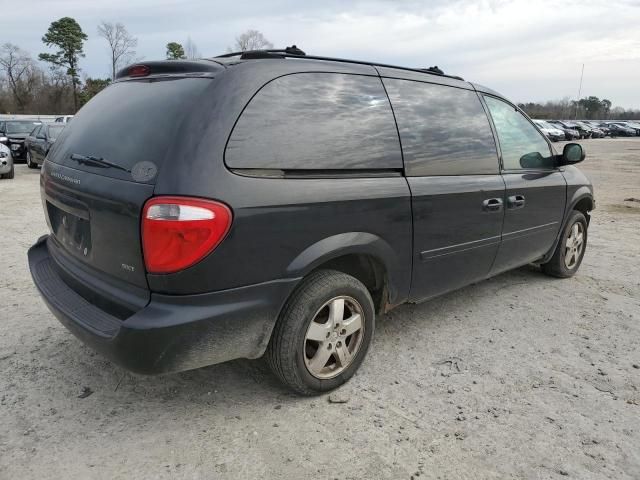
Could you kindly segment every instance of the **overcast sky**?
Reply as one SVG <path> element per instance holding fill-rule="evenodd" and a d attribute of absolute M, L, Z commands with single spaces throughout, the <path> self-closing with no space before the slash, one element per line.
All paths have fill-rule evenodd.
<path fill-rule="evenodd" d="M 526 0 L 342 1 L 326 0 L 318 2 L 275 0 L 234 1 L 194 0 L 116 0 L 102 1 L 80 0 L 0 0 L 3 14 L 0 42 L 13 42 L 33 55 L 47 51 L 40 39 L 52 21 L 64 16 L 74 17 L 89 36 L 80 66 L 84 74 L 94 77 L 107 77 L 110 70 L 106 42 L 97 36 L 96 28 L 100 20 L 123 23 L 139 40 L 137 54 L 147 60 L 164 58 L 166 42 L 175 41 L 182 43 L 190 36 L 204 57 L 223 53 L 237 35 L 248 29 L 258 29 L 277 47 L 296 44 L 310 54 L 354 58 L 417 67 L 437 65 L 445 71 L 494 88 L 517 102 L 575 98 L 578 90 L 581 66 L 585 64 L 582 96 L 593 95 L 611 100 L 615 106 L 640 109 L 640 0 L 597 1 L 593 0 Z"/>

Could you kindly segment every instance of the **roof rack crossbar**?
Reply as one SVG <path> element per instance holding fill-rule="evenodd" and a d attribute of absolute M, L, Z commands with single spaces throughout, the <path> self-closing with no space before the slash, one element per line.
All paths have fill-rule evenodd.
<path fill-rule="evenodd" d="M 241 52 L 236 52 L 220 55 L 214 58 L 226 58 L 238 56 L 242 59 L 263 58 L 298 58 L 356 64 L 365 65 L 375 67 L 392 68 L 431 74 L 464 81 L 463 77 L 445 74 L 441 69 L 436 66 L 425 68 L 414 68 L 361 60 L 345 59 L 343 58 L 308 55 L 294 45 L 283 49 L 274 49 L 256 50 Z M 294 50 L 301 52 L 297 54 Z"/>

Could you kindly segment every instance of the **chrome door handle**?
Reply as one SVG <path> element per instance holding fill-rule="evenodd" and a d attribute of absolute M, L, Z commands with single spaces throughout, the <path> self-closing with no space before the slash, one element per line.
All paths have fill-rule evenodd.
<path fill-rule="evenodd" d="M 512 209 L 516 209 L 523 208 L 525 205 L 525 199 L 524 195 L 514 195 L 508 197 L 508 208 Z"/>
<path fill-rule="evenodd" d="M 482 206 L 483 204 L 483 210 L 486 211 L 494 212 L 499 211 L 502 209 L 503 203 L 502 199 L 498 198 L 491 198 L 483 201 Z"/>

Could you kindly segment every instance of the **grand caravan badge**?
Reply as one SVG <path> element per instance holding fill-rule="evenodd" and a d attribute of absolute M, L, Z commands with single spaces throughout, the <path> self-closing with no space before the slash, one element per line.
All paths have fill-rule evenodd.
<path fill-rule="evenodd" d="M 63 181 L 75 184 L 75 185 L 79 185 L 81 183 L 80 179 L 68 176 L 57 171 L 52 171 L 50 174 L 51 176 Z"/>

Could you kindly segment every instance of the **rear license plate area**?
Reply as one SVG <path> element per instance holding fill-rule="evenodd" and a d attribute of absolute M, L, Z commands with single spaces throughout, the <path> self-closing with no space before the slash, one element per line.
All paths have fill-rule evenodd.
<path fill-rule="evenodd" d="M 69 212 L 47 201 L 47 211 L 53 235 L 66 249 L 84 257 L 88 256 L 91 252 L 91 235 L 90 222 L 87 214 L 85 218 Z"/>

